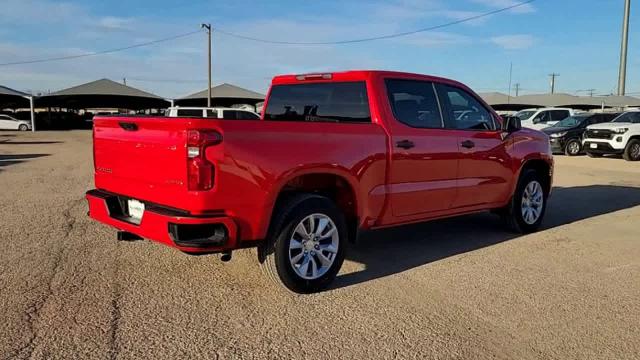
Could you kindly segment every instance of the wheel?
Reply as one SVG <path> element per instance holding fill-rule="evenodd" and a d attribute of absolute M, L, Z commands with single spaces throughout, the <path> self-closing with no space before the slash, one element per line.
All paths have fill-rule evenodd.
<path fill-rule="evenodd" d="M 28 126 L 24 124 L 20 124 L 22 125 L 19 125 L 19 131 L 26 131 L 28 130 Z"/>
<path fill-rule="evenodd" d="M 573 139 L 568 142 L 565 146 L 565 154 L 568 156 L 576 156 L 580 153 L 581 149 L 581 144 L 579 140 Z"/>
<path fill-rule="evenodd" d="M 640 160 L 640 140 L 638 139 L 631 139 L 626 146 L 623 154 L 623 158 L 628 161 L 636 161 Z"/>
<path fill-rule="evenodd" d="M 603 155 L 598 153 L 586 152 L 587 156 L 591 158 L 599 158 L 603 156 Z"/>
<path fill-rule="evenodd" d="M 502 216 L 509 228 L 517 232 L 524 233 L 530 233 L 538 230 L 542 222 L 546 207 L 547 194 L 542 186 L 544 182 L 541 174 L 532 169 L 524 171 L 521 175 L 516 188 L 509 205 L 502 211 Z"/>
<path fill-rule="evenodd" d="M 348 232 L 343 214 L 330 199 L 322 196 L 310 194 L 299 194 L 290 198 L 277 208 L 268 238 L 258 248 L 258 257 L 263 268 L 270 278 L 290 290 L 297 293 L 311 293 L 325 289 L 335 278 L 344 260 Z"/>

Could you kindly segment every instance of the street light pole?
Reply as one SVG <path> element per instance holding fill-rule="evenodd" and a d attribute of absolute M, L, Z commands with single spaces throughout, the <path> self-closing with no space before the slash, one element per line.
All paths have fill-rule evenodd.
<path fill-rule="evenodd" d="M 206 29 L 208 36 L 208 90 L 207 103 L 207 107 L 211 107 L 211 100 L 212 96 L 211 91 L 212 81 L 212 77 L 211 54 L 211 48 L 212 44 L 211 39 L 211 25 L 209 24 L 201 24 L 201 27 Z"/>
<path fill-rule="evenodd" d="M 629 20 L 630 10 L 630 0 L 625 0 L 625 4 L 623 21 L 622 34 L 621 46 L 620 59 L 619 74 L 618 85 L 618 95 L 625 95 L 626 77 L 627 54 L 628 36 Z"/>

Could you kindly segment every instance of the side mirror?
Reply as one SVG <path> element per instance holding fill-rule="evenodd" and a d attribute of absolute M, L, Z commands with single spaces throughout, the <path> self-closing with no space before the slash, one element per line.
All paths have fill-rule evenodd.
<path fill-rule="evenodd" d="M 511 133 L 520 130 L 522 127 L 521 123 L 521 119 L 515 116 L 503 116 L 502 119 L 503 119 L 502 124 L 502 129 L 504 132 Z"/>

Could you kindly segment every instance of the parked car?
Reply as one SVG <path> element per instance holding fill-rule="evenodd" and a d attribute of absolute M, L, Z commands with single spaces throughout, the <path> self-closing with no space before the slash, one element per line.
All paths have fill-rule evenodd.
<path fill-rule="evenodd" d="M 552 184 L 553 160 L 547 136 L 539 131 L 521 128 L 517 117 L 504 121 L 475 93 L 457 81 L 424 75 L 379 71 L 352 71 L 335 73 L 275 76 L 260 120 L 237 121 L 174 117 L 95 117 L 94 122 L 94 143 L 95 189 L 87 193 L 90 217 L 118 229 L 120 239 L 148 238 L 190 253 L 222 253 L 222 260 L 230 260 L 232 250 L 254 246 L 258 248 L 258 259 L 268 274 L 292 291 L 304 293 L 321 290 L 330 284 L 342 266 L 347 242 L 355 242 L 364 231 L 489 210 L 501 215 L 511 229 L 525 233 L 536 231 L 542 222 Z"/>
<path fill-rule="evenodd" d="M 573 109 L 567 108 L 533 108 L 529 109 L 524 109 L 513 115 L 520 118 L 523 127 L 539 130 L 554 125 L 558 122 L 570 116 L 576 115 L 579 112 Z"/>
<path fill-rule="evenodd" d="M 21 120 L 15 118 L 9 115 L 4 114 L 0 114 L 0 130 L 15 130 L 26 131 L 31 130 L 31 124 L 29 121 Z"/>
<path fill-rule="evenodd" d="M 582 141 L 583 135 L 587 126 L 595 124 L 609 122 L 619 115 L 618 113 L 583 113 L 566 118 L 550 127 L 543 129 L 543 132 L 549 135 L 551 148 L 553 153 L 563 153 L 569 156 L 574 156 L 579 155 L 582 151 Z"/>
<path fill-rule="evenodd" d="M 234 120 L 256 120 L 260 118 L 260 116 L 252 111 L 235 108 L 213 107 L 209 108 L 205 107 L 170 107 L 165 111 L 165 116 L 172 117 L 192 117 Z"/>
<path fill-rule="evenodd" d="M 588 156 L 593 157 L 599 157 L 608 154 L 622 154 L 624 159 L 630 161 L 636 161 L 640 160 L 640 111 L 628 111 L 615 118 L 612 122 L 599 124 L 588 126 L 585 135 L 583 142 L 583 146 Z"/>

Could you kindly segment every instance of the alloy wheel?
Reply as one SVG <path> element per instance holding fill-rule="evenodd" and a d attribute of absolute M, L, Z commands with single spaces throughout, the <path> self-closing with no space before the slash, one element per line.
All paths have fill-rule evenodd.
<path fill-rule="evenodd" d="M 294 229 L 289 241 L 289 260 L 292 267 L 296 274 L 304 279 L 313 280 L 322 276 L 330 269 L 333 264 L 338 252 L 339 242 L 339 235 L 337 227 L 330 217 L 319 213 L 315 213 L 306 217 L 299 222 Z"/>
<path fill-rule="evenodd" d="M 521 207 L 521 212 L 523 220 L 528 224 L 531 225 L 538 221 L 542 213 L 544 199 L 544 195 L 541 184 L 537 181 L 533 180 L 527 184 L 522 196 Z"/>

